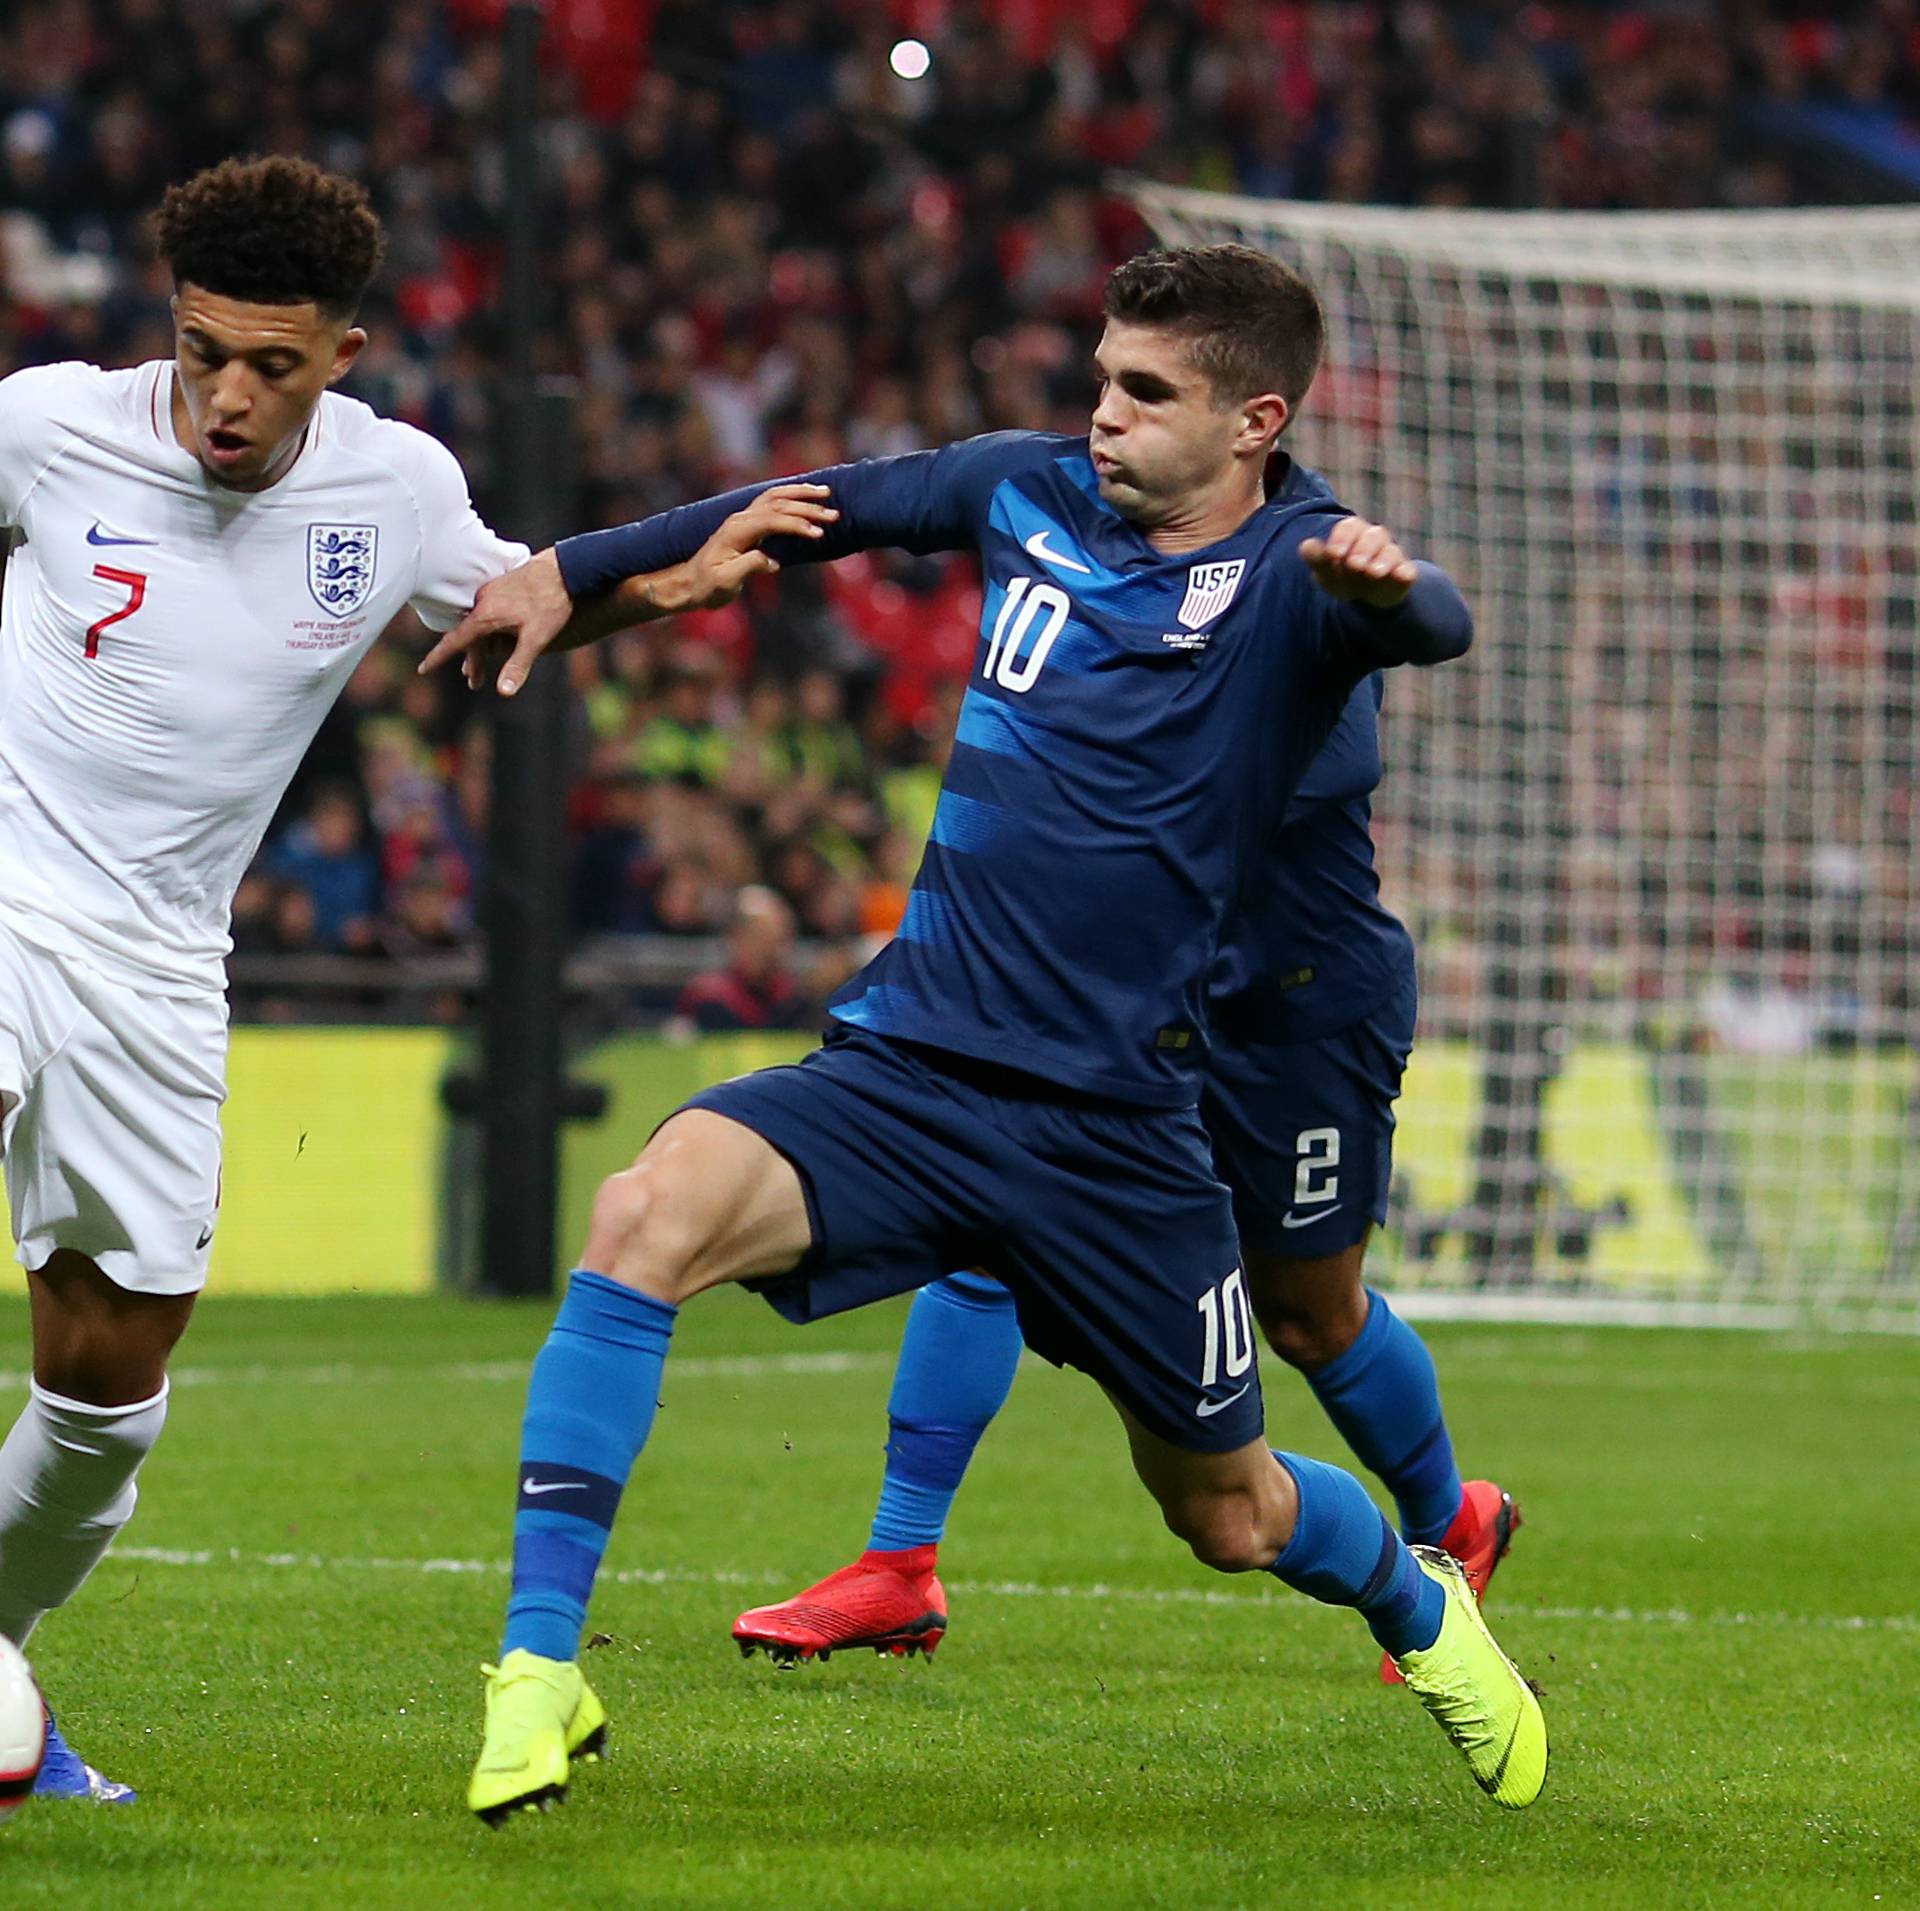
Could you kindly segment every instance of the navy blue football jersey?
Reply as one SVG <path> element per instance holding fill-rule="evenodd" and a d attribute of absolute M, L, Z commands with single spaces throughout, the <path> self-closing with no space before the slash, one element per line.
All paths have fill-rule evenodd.
<path fill-rule="evenodd" d="M 1171 1108 L 1196 1101 L 1206 1054 L 1206 992 L 1223 928 L 1245 907 L 1294 794 L 1362 679 L 1387 665 L 1442 661 L 1467 649 L 1472 624 L 1458 590 L 1430 565 L 1403 604 L 1388 613 L 1333 599 L 1315 585 L 1297 547 L 1347 514 L 1317 473 L 1291 465 L 1264 504 L 1228 537 L 1200 551 L 1163 554 L 1101 498 L 1085 439 L 1009 431 L 917 453 L 803 474 L 828 488 L 841 517 L 821 540 L 776 540 L 767 547 L 781 562 L 824 560 L 873 546 L 978 550 L 986 586 L 979 644 L 930 838 L 899 933 L 829 1006 L 837 1020 L 875 1033 L 1018 1069 L 1081 1093 Z M 561 572 L 576 598 L 685 559 L 762 485 L 559 545 Z"/>
<path fill-rule="evenodd" d="M 1302 780 L 1254 883 L 1248 904 L 1226 931 L 1210 986 L 1208 1016 L 1217 1041 L 1292 1045 L 1359 1022 L 1406 984 L 1414 971 L 1413 941 L 1401 921 L 1381 904 L 1371 831 L 1371 794 L 1383 775 L 1377 722 L 1385 683 L 1376 671 L 1353 691 L 1339 721 Z"/>

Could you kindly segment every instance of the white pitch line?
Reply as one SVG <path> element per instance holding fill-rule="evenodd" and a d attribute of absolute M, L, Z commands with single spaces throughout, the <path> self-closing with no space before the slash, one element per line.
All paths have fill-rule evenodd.
<path fill-rule="evenodd" d="M 419 1367 L 333 1363 L 300 1368 L 257 1364 L 231 1367 L 185 1366 L 171 1372 L 174 1388 L 276 1387 L 438 1383 L 525 1386 L 532 1356 L 524 1361 L 459 1362 Z M 1632 1373 L 1550 1362 L 1526 1365 L 1523 1382 L 1529 1389 L 1600 1390 L 1652 1394 L 1721 1390 L 1783 1398 L 1828 1397 L 1832 1389 L 1824 1377 L 1783 1373 L 1723 1373 L 1685 1369 Z M 825 1350 L 790 1354 L 669 1357 L 664 1381 L 831 1376 L 889 1371 L 897 1360 L 893 1353 Z M 1899 1401 L 1920 1399 L 1920 1376 L 1859 1375 L 1845 1383 L 1848 1398 Z M 26 1389 L 29 1375 L 20 1371 L 0 1371 L 0 1392 Z M 1282 1392 L 1289 1383 L 1278 1363 L 1268 1362 L 1264 1381 L 1271 1392 Z M 1471 1352 L 1448 1363 L 1462 1367 L 1481 1364 L 1482 1355 Z"/>
<path fill-rule="evenodd" d="M 1483 1323 L 1655 1329 L 1674 1327 L 1778 1333 L 1815 1329 L 1843 1337 L 1867 1333 L 1913 1335 L 1920 1332 L 1920 1310 L 1910 1305 L 1820 1305 L 1817 1299 L 1772 1302 L 1694 1297 L 1577 1296 L 1519 1290 L 1395 1289 L 1390 1277 L 1383 1281 L 1396 1311 L 1415 1321 L 1474 1321 Z"/>
<path fill-rule="evenodd" d="M 338 1362 L 299 1368 L 258 1364 L 230 1367 L 187 1366 L 171 1370 L 173 1388 L 294 1385 L 343 1386 L 383 1383 L 525 1384 L 533 1362 L 531 1353 L 524 1361 L 459 1362 L 415 1368 Z M 891 1370 L 897 1356 L 891 1353 L 823 1350 L 774 1355 L 694 1356 L 669 1360 L 666 1370 L 668 1380 L 746 1379 L 783 1376 L 824 1376 Z M 29 1377 L 24 1371 L 0 1371 L 0 1390 L 26 1390 Z"/>
<path fill-rule="evenodd" d="M 113 1561 L 182 1568 L 217 1568 L 504 1577 L 511 1571 L 508 1561 L 450 1558 L 340 1557 L 306 1553 L 120 1546 L 110 1556 Z M 1920 1618 L 1912 1615 L 1836 1615 L 1771 1612 L 1691 1612 L 1686 1610 L 1591 1606 L 1511 1606 L 1505 1616 L 1573 1623 L 1719 1628 L 1780 1628 L 1863 1633 L 1920 1633 Z M 948 1580 L 951 1592 L 1004 1598 L 1128 1603 L 1158 1606 L 1260 1607 L 1285 1602 L 1291 1595 L 1271 1585 L 1249 1594 L 1206 1588 L 1132 1588 L 1097 1582 L 1076 1585 L 997 1580 Z M 619 1570 L 600 1574 L 600 1584 L 681 1585 L 744 1588 L 787 1584 L 790 1577 L 764 1571 L 665 1568 Z"/>

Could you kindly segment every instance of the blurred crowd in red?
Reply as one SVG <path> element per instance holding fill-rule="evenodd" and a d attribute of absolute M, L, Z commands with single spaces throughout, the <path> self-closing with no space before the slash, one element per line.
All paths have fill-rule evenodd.
<path fill-rule="evenodd" d="M 1109 182 L 1115 168 L 1246 193 L 1429 204 L 1656 206 L 1779 204 L 1794 191 L 1788 168 L 1742 138 L 1740 102 L 1814 97 L 1907 103 L 1917 10 L 1902 0 L 1860 6 L 1271 4 L 1240 0 L 552 0 L 543 81 L 543 368 L 575 381 L 581 454 L 568 480 L 581 527 L 627 519 L 758 476 L 910 449 L 1000 425 L 1083 429 L 1103 274 L 1146 237 Z M 501 215 L 499 0 L 15 0 L 0 51 L 0 368 L 70 356 L 120 364 L 171 353 L 166 292 L 142 223 L 165 183 L 236 150 L 297 151 L 366 179 L 391 235 L 353 392 L 451 443 L 485 502 L 496 490 L 489 421 Z M 782 899 L 804 934 L 844 946 L 894 925 L 927 822 L 979 605 L 970 562 L 875 555 L 819 572 L 790 571 L 739 606 L 617 641 L 573 659 L 577 926 L 584 932 L 711 934 L 770 919 L 759 892 Z M 418 953 L 469 940 L 485 809 L 485 730 L 458 684 L 414 678 L 415 632 L 367 661 L 322 735 L 239 902 L 240 948 Z"/>

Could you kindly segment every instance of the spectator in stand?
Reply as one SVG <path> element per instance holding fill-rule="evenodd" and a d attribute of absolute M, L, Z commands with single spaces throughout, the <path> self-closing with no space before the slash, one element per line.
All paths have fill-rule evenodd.
<path fill-rule="evenodd" d="M 723 782 L 731 752 L 730 740 L 715 717 L 720 661 L 710 652 L 687 645 L 673 658 L 659 711 L 645 723 L 632 743 L 632 762 L 648 780 L 684 782 L 710 788 Z"/>
<path fill-rule="evenodd" d="M 879 943 L 892 937 L 903 921 L 911 885 L 923 847 L 922 841 L 903 829 L 887 829 L 876 846 L 871 874 L 861 888 L 859 900 L 859 928 L 862 936 Z"/>
<path fill-rule="evenodd" d="M 407 879 L 394 890 L 378 928 L 381 951 L 398 959 L 447 954 L 460 948 L 464 929 L 462 898 L 441 875 L 429 871 Z"/>
<path fill-rule="evenodd" d="M 646 912 L 640 923 L 643 932 L 672 936 L 706 936 L 715 932 L 723 918 L 716 886 L 702 865 L 688 857 L 668 863 L 646 897 Z"/>
<path fill-rule="evenodd" d="M 698 975 L 686 986 L 675 1009 L 675 1021 L 686 1030 L 708 1033 L 754 1029 L 801 1029 L 814 1025 L 819 1009 L 790 973 L 796 931 L 793 912 L 776 892 L 756 884 L 739 892 L 727 938 L 728 956 L 726 967 Z"/>
<path fill-rule="evenodd" d="M 274 951 L 275 943 L 274 923 L 276 896 L 274 880 L 256 866 L 242 880 L 237 889 L 233 906 L 230 931 L 235 956 L 247 956 Z"/>
<path fill-rule="evenodd" d="M 762 810 L 792 778 L 792 763 L 787 741 L 791 705 L 786 687 L 776 679 L 760 677 L 747 688 L 728 766 L 725 795 L 742 813 Z"/>
<path fill-rule="evenodd" d="M 840 678 L 827 669 L 807 671 L 795 688 L 795 712 L 784 736 L 793 773 L 804 783 L 820 791 L 865 789 L 869 781 L 869 769 L 861 738 L 845 715 L 846 697 Z"/>
<path fill-rule="evenodd" d="M 574 920 L 584 933 L 628 933 L 641 929 L 648 917 L 648 893 L 656 873 L 648 825 L 651 791 L 643 778 L 631 771 L 603 780 L 597 787 L 596 817 L 580 842 L 574 873 Z"/>
<path fill-rule="evenodd" d="M 319 952 L 316 937 L 316 911 L 311 894 L 298 882 L 282 881 L 275 885 L 272 894 L 268 947 L 272 953 L 282 955 L 309 955 Z"/>
<path fill-rule="evenodd" d="M 314 793 L 305 816 L 283 834 L 267 859 L 270 871 L 306 895 L 312 912 L 311 946 L 326 952 L 365 952 L 374 949 L 379 899 L 379 867 L 367 843 L 358 798 L 343 785 L 325 785 Z"/>

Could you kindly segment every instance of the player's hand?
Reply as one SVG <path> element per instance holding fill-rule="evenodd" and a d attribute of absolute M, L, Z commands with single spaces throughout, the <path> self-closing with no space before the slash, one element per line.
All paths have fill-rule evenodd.
<path fill-rule="evenodd" d="M 495 682 L 502 697 L 515 694 L 541 653 L 549 647 L 573 614 L 573 602 L 562 579 L 555 551 L 549 547 L 520 566 L 483 585 L 470 612 L 440 638 L 418 667 L 423 674 L 460 655 L 468 684 L 477 688 L 498 655 L 507 652 Z"/>
<path fill-rule="evenodd" d="M 653 598 L 665 610 L 718 608 L 735 600 L 754 577 L 776 573 L 781 566 L 760 547 L 769 537 L 791 536 L 818 540 L 840 513 L 826 502 L 829 487 L 810 484 L 786 484 L 772 486 L 725 520 L 693 558 L 657 579 Z"/>
<path fill-rule="evenodd" d="M 1401 604 L 1419 577 L 1416 567 L 1385 528 L 1353 515 L 1337 522 L 1325 538 L 1303 539 L 1298 549 L 1319 588 L 1338 600 L 1356 600 L 1375 608 L 1389 609 Z"/>

